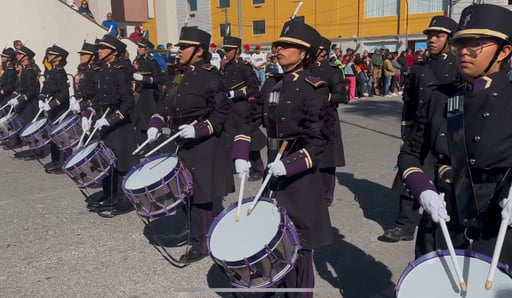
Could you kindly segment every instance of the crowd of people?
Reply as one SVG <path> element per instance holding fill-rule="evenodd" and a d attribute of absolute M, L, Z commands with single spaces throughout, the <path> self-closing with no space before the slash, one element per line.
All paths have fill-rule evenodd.
<path fill-rule="evenodd" d="M 18 40 L 1 54 L 0 103 L 2 116 L 19 115 L 18 121 L 29 125 L 40 118 L 56 124 L 69 113 L 78 117 L 81 129 L 112 152 L 112 169 L 97 182 L 103 192 L 99 200 L 89 200 L 86 208 L 106 217 L 120 215 L 138 208 L 124 193 L 121 181 L 141 161 L 141 157 L 166 138 L 166 129 L 176 138 L 159 151 L 174 154 L 190 172 L 193 191 L 188 198 L 186 212 L 190 219 L 190 247 L 178 260 L 187 264 L 198 261 L 208 255 L 207 236 L 214 219 L 213 201 L 235 191 L 234 174 L 257 181 L 267 174 L 270 180 L 264 179 L 265 194 L 287 213 L 296 231 L 297 258 L 286 276 L 272 285 L 291 288 L 314 288 L 313 251 L 333 242 L 329 208 L 333 200 L 336 168 L 345 165 L 338 105 L 359 97 L 403 92 L 402 134 L 403 144 L 398 155 L 399 173 L 392 188 L 400 193 L 401 214 L 396 220 L 396 227 L 385 232 L 383 237 L 390 241 L 412 240 L 417 225 L 416 257 L 447 247 L 439 227 L 440 221 L 447 221 L 454 247 L 492 255 L 502 215 L 512 225 L 512 201 L 507 198 L 511 180 L 512 154 L 507 112 L 510 83 L 507 74 L 512 48 L 512 31 L 506 21 L 512 14 L 507 8 L 477 3 L 465 9 L 458 24 L 448 17 L 435 16 L 425 31 L 429 53 L 414 57 L 409 49 L 398 55 L 377 48 L 372 55 L 348 49 L 345 54 L 311 26 L 294 20 L 286 22 L 270 53 L 263 53 L 257 44 L 253 51 L 236 36 L 225 36 L 221 52 L 206 31 L 191 27 L 182 27 L 175 54 L 171 43 L 159 50 L 147 39 L 137 35 L 137 57 L 131 62 L 126 57 L 126 45 L 112 33 L 118 30 L 110 25 L 110 33 L 92 43 L 84 42 L 79 52 L 80 62 L 70 83 L 65 69 L 69 52 L 58 45 L 49 46 L 44 54 L 42 71 L 35 62 L 35 53 Z M 47 173 L 62 174 L 67 160 L 75 154 L 72 148 L 64 148 L 52 139 L 48 148 L 31 147 L 27 151 L 15 134 L 1 140 L 5 148 L 16 151 L 15 157 L 21 159 L 41 159 L 49 154 L 52 158 L 44 167 Z M 512 231 L 507 229 L 500 261 L 512 266 Z M 268 165 L 264 165 L 260 152 L 266 147 Z M 164 58 L 165 68 L 158 60 Z M 313 293 L 301 293 L 305 298 Z"/>

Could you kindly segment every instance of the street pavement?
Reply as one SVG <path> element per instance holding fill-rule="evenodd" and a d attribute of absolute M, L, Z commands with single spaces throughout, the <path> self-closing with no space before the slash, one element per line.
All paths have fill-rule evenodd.
<path fill-rule="evenodd" d="M 88 211 L 82 195 L 74 183 L 65 175 L 46 174 L 38 161 L 24 161 L 13 159 L 11 151 L 0 151 L 1 176 L 0 209 L 0 296 L 8 297 L 233 297 L 226 290 L 229 286 L 225 277 L 209 257 L 184 268 L 177 268 L 169 263 L 154 246 L 159 241 L 171 256 L 178 257 L 186 248 L 174 246 L 186 238 L 183 232 L 187 221 L 181 212 L 174 216 L 161 217 L 146 225 L 134 212 L 112 218 L 104 218 Z M 374 97 L 354 101 L 339 108 L 347 165 L 336 170 L 337 184 L 334 203 L 329 209 L 335 237 L 335 244 L 315 251 L 316 283 L 315 297 L 373 298 L 394 296 L 393 291 L 402 272 L 413 259 L 414 241 L 393 243 L 378 241 L 384 230 L 393 226 L 393 220 L 398 212 L 398 196 L 389 189 L 396 172 L 394 168 L 400 143 L 399 132 L 401 101 L 398 97 L 388 98 Z M 217 212 L 238 199 L 238 193 L 232 193 L 218 203 Z M 261 182 L 246 182 L 245 197 L 255 195 Z M 233 176 L 238 189 L 239 179 Z M 91 190 L 92 195 L 99 190 Z"/>

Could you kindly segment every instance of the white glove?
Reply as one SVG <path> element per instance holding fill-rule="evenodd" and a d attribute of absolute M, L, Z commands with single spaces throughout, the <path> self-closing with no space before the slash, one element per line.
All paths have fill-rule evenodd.
<path fill-rule="evenodd" d="M 142 74 L 135 72 L 137 73 L 133 73 L 133 79 L 137 81 L 142 81 L 143 77 L 143 75 L 140 75 Z"/>
<path fill-rule="evenodd" d="M 81 110 L 79 102 L 78 102 L 74 96 L 70 97 L 69 105 L 69 109 L 74 112 L 79 113 Z"/>
<path fill-rule="evenodd" d="M 47 103 L 40 100 L 38 103 L 40 111 L 41 110 L 46 111 L 50 111 L 51 109 L 50 105 Z"/>
<path fill-rule="evenodd" d="M 242 174 L 249 174 L 250 164 L 247 160 L 242 159 L 235 159 L 235 169 L 240 178 L 244 175 Z"/>
<path fill-rule="evenodd" d="M 98 119 L 95 123 L 94 128 L 100 130 L 104 127 L 110 125 L 108 121 L 104 118 L 102 118 Z"/>
<path fill-rule="evenodd" d="M 227 98 L 230 99 L 234 98 L 235 96 L 235 95 L 234 91 L 228 91 L 226 94 Z"/>
<path fill-rule="evenodd" d="M 276 177 L 283 176 L 285 176 L 287 173 L 286 169 L 282 161 L 275 161 L 277 162 L 273 162 L 268 165 L 268 168 L 272 175 Z"/>
<path fill-rule="evenodd" d="M 15 107 L 19 104 L 19 103 L 16 97 L 11 99 L 6 103 L 8 104 L 14 108 Z"/>
<path fill-rule="evenodd" d="M 82 117 L 82 119 L 81 123 L 83 131 L 89 132 L 88 131 L 90 130 L 91 126 L 92 120 L 90 120 L 86 117 Z"/>
<path fill-rule="evenodd" d="M 157 128 L 153 127 L 149 127 L 147 130 L 147 137 L 150 143 L 154 142 L 158 137 L 159 133 L 159 130 Z"/>
<path fill-rule="evenodd" d="M 447 213 L 446 207 L 446 203 L 444 199 L 444 193 L 439 194 L 434 191 L 430 190 L 424 190 L 420 195 L 420 203 L 424 210 L 431 215 L 433 221 L 437 223 L 441 220 L 447 221 L 451 220 Z"/>
<path fill-rule="evenodd" d="M 512 200 L 508 198 L 505 198 L 499 202 L 499 206 L 500 205 L 502 209 L 501 216 L 502 214 L 502 218 L 508 218 L 508 225 L 511 226 L 512 226 Z"/>
<path fill-rule="evenodd" d="M 187 124 L 186 124 L 179 126 L 179 128 L 180 136 L 183 138 L 195 138 L 195 129 L 193 125 Z"/>

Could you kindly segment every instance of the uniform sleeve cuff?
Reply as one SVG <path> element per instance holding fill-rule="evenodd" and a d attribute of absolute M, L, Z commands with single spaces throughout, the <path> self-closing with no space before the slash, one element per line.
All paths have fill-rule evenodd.
<path fill-rule="evenodd" d="M 213 128 L 211 124 L 208 120 L 205 120 L 194 125 L 195 130 L 195 134 L 196 138 L 201 138 L 209 136 L 213 134 Z"/>
<path fill-rule="evenodd" d="M 297 174 L 301 173 L 309 169 L 313 166 L 312 160 L 309 153 L 306 149 L 302 149 L 295 152 L 282 159 L 282 161 L 286 169 L 287 176 L 293 176 Z"/>
<path fill-rule="evenodd" d="M 251 137 L 246 135 L 236 135 L 234 139 L 232 155 L 232 159 L 234 160 L 239 159 L 249 160 L 249 156 L 251 140 Z"/>
<path fill-rule="evenodd" d="M 49 101 L 49 103 L 48 103 L 51 109 L 53 109 L 60 105 L 60 102 L 58 100 L 54 99 L 54 100 Z"/>
<path fill-rule="evenodd" d="M 113 113 L 112 113 L 106 117 L 106 119 L 109 123 L 111 127 L 112 126 L 124 120 L 124 117 L 120 111 L 117 110 Z"/>
<path fill-rule="evenodd" d="M 88 108 L 83 109 L 81 113 L 82 116 L 88 118 L 90 118 L 91 115 L 95 114 L 95 110 L 91 107 L 86 107 Z"/>
<path fill-rule="evenodd" d="M 164 119 L 159 115 L 153 115 L 149 122 L 149 127 L 153 127 L 159 129 L 157 130 L 161 131 L 165 123 Z"/>
<path fill-rule="evenodd" d="M 421 169 L 417 168 L 411 168 L 403 172 L 403 177 L 407 187 L 416 198 L 419 198 L 421 193 L 426 190 L 437 191 L 434 186 L 429 180 L 425 173 Z"/>

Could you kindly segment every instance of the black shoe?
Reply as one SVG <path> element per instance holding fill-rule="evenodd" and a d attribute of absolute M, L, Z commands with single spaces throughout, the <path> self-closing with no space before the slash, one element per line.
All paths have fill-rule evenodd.
<path fill-rule="evenodd" d="M 56 162 L 52 161 L 48 163 L 43 165 L 44 168 L 47 169 L 53 168 L 59 164 L 59 162 Z"/>
<path fill-rule="evenodd" d="M 263 174 L 261 172 L 254 170 L 251 168 L 250 168 L 248 181 L 257 181 L 263 178 Z"/>
<path fill-rule="evenodd" d="M 117 203 L 117 196 L 113 198 L 109 196 L 102 196 L 101 198 L 94 202 L 89 202 L 87 206 L 87 207 L 90 211 L 97 212 L 98 210 L 102 210 L 106 208 L 110 208 Z"/>
<path fill-rule="evenodd" d="M 52 173 L 59 174 L 63 173 L 62 168 L 62 164 L 60 162 L 56 162 L 52 164 L 54 165 L 49 165 L 47 168 L 45 164 L 45 172 L 48 173 Z"/>
<path fill-rule="evenodd" d="M 192 245 L 192 247 L 183 254 L 180 256 L 179 261 L 182 263 L 191 263 L 199 261 L 207 256 L 200 251 L 202 250 L 194 245 Z"/>
<path fill-rule="evenodd" d="M 96 211 L 100 216 L 107 217 L 113 217 L 119 215 L 125 214 L 135 210 L 133 205 L 131 203 L 125 202 L 118 202 L 120 203 L 113 205 L 115 206 L 101 206 L 97 207 Z"/>
<path fill-rule="evenodd" d="M 408 233 L 401 228 L 399 227 L 394 227 L 396 228 L 389 229 L 385 231 L 382 237 L 383 242 L 384 241 L 392 242 L 405 241 L 410 241 L 414 239 L 414 235 L 409 233 Z"/>
<path fill-rule="evenodd" d="M 31 150 L 26 150 L 22 151 L 19 151 L 14 154 L 14 157 L 17 158 L 23 159 L 32 158 L 34 157 L 34 155 Z"/>

